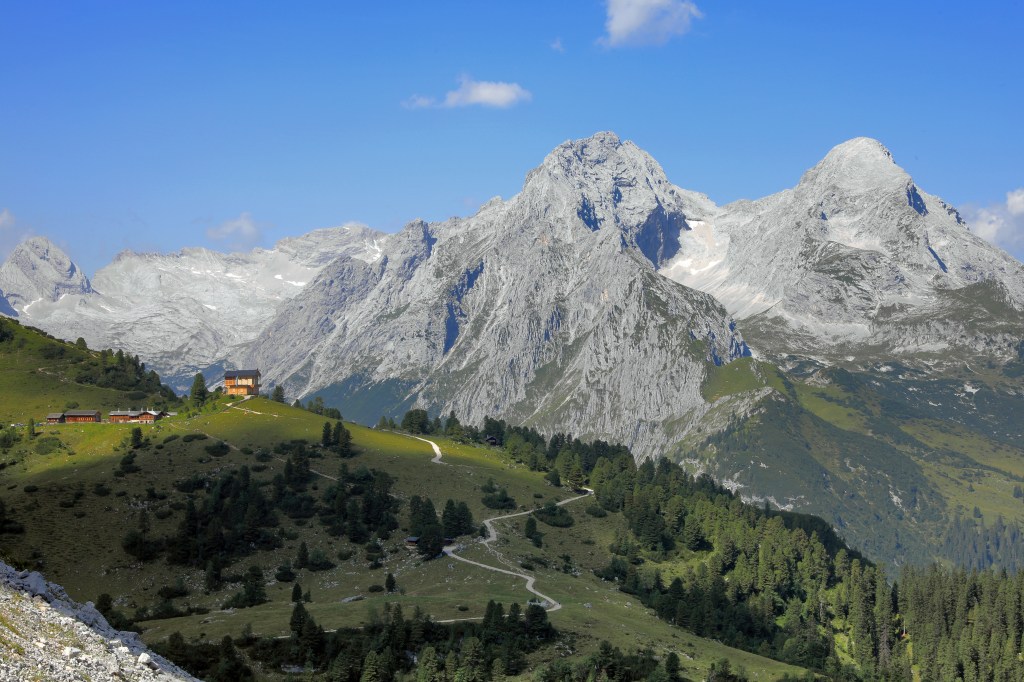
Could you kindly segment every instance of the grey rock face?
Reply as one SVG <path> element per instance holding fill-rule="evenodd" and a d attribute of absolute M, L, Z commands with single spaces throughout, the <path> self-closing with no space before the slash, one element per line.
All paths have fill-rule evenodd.
<path fill-rule="evenodd" d="M 709 362 L 725 362 L 745 352 L 745 346 L 721 306 L 711 297 L 658 276 L 656 268 L 677 253 L 679 230 L 689 215 L 702 216 L 711 204 L 705 197 L 672 187 L 655 161 L 637 147 L 608 133 L 561 145 L 528 175 L 522 193 L 506 202 L 492 199 L 474 217 L 430 225 L 418 220 L 393 237 L 381 261 L 368 265 L 340 258 L 277 315 L 254 345 L 249 361 L 275 377 L 285 378 L 290 394 L 324 393 L 348 415 L 375 418 L 372 410 L 416 404 L 478 422 L 486 415 L 627 443 L 641 451 L 650 451 L 707 410 L 699 391 Z"/>
<path fill-rule="evenodd" d="M 0 312 L 11 315 L 16 307 L 24 308 L 40 302 L 55 302 L 68 295 L 89 294 L 92 290 L 89 280 L 66 254 L 44 237 L 32 237 L 16 247 L 0 269 L 0 290 L 5 296 L 6 304 Z"/>
<path fill-rule="evenodd" d="M 190 675 L 162 657 L 149 651 L 137 633 L 114 630 L 91 604 L 81 605 L 71 600 L 60 586 L 46 581 L 39 573 L 20 572 L 0 561 L 0 617 L 5 624 L 6 647 L 0 661 L 0 682 L 19 682 L 36 679 L 71 680 L 105 680 L 109 679 L 198 681 Z"/>

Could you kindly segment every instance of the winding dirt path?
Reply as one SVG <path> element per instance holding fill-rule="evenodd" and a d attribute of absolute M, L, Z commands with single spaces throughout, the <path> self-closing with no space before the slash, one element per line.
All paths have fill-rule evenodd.
<path fill-rule="evenodd" d="M 423 438 L 415 436 L 410 436 L 408 437 L 430 444 L 436 456 L 431 460 L 432 463 L 441 464 L 445 464 L 442 461 L 442 452 L 438 445 L 433 441 Z"/>
<path fill-rule="evenodd" d="M 444 554 L 450 558 L 488 570 L 523 579 L 525 583 L 526 590 L 548 605 L 547 612 L 553 612 L 562 608 L 561 603 L 537 590 L 535 586 L 536 577 L 516 571 L 489 565 L 462 557 L 456 553 L 461 546 L 454 544 L 443 548 Z M 492 545 L 498 536 L 494 523 L 499 521 L 531 514 L 537 510 L 528 510 L 484 519 L 483 523 L 487 531 L 487 536 L 481 543 L 501 562 L 507 566 L 512 567 L 508 562 Z M 423 438 L 412 436 L 411 437 L 430 444 L 435 452 L 435 456 L 431 461 L 438 464 L 442 464 L 442 452 L 436 442 Z M 580 500 L 593 494 L 593 490 L 586 489 L 584 494 L 569 498 L 556 503 L 558 507 Z"/>

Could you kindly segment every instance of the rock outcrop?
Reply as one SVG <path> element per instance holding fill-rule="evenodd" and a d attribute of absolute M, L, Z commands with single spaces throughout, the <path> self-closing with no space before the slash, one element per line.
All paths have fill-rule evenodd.
<path fill-rule="evenodd" d="M 92 680 L 172 681 L 197 682 L 195 678 L 147 648 L 136 633 L 116 631 L 90 603 L 82 605 L 71 600 L 60 586 L 46 581 L 39 573 L 16 570 L 0 561 L 0 642 L 0 682 L 20 682 L 38 679 L 73 682 Z"/>

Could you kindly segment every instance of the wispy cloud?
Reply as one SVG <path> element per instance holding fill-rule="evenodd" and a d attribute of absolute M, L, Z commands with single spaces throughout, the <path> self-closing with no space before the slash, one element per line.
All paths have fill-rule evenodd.
<path fill-rule="evenodd" d="M 1024 215 L 1024 188 L 1020 188 L 1018 189 L 1007 193 L 1007 199 L 1006 204 L 1008 212 L 1014 216 L 1020 216 Z"/>
<path fill-rule="evenodd" d="M 556 38 L 555 40 L 551 42 L 549 46 L 551 50 L 561 53 L 565 53 L 565 48 L 560 38 Z"/>
<path fill-rule="evenodd" d="M 1006 193 L 1006 201 L 985 207 L 965 206 L 962 213 L 974 233 L 986 240 L 1002 248 L 1019 258 L 1024 257 L 1024 187 Z"/>
<path fill-rule="evenodd" d="M 232 250 L 248 250 L 259 244 L 263 238 L 262 228 L 255 222 L 249 212 L 243 212 L 239 217 L 226 221 L 215 227 L 207 228 L 206 235 L 209 239 L 223 244 Z"/>
<path fill-rule="evenodd" d="M 701 19 L 703 14 L 692 0 L 607 0 L 606 35 L 598 41 L 608 47 L 647 45 L 662 45 L 673 37 L 687 33 L 695 19 Z"/>
<path fill-rule="evenodd" d="M 32 236 L 32 231 L 19 224 L 15 216 L 8 208 L 4 208 L 0 213 L 0 257 L 5 258 L 10 253 L 13 248 L 26 239 Z"/>
<path fill-rule="evenodd" d="M 459 80 L 459 87 L 455 90 L 447 92 L 443 100 L 415 94 L 403 103 L 407 108 L 451 108 L 471 106 L 481 106 L 493 108 L 508 108 L 517 104 L 528 101 L 532 98 L 532 94 L 517 83 L 477 81 L 468 76 L 461 76 Z"/>

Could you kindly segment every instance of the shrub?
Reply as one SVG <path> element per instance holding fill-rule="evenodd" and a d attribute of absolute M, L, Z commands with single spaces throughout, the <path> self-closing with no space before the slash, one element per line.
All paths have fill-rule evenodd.
<path fill-rule="evenodd" d="M 203 433 L 189 433 L 181 437 L 182 441 L 186 443 L 194 441 L 199 441 L 207 439 L 209 437 Z"/>
<path fill-rule="evenodd" d="M 491 509 L 502 510 L 513 509 L 517 506 L 513 497 L 509 496 L 505 488 L 502 488 L 496 492 L 485 495 L 481 500 L 484 505 Z"/>
<path fill-rule="evenodd" d="M 33 493 L 39 490 L 38 486 L 34 485 L 26 485 L 23 489 L 25 493 Z"/>
<path fill-rule="evenodd" d="M 205 451 L 213 457 L 220 457 L 226 455 L 230 450 L 230 446 L 221 441 L 205 447 Z"/>
<path fill-rule="evenodd" d="M 57 438 L 48 436 L 40 438 L 36 441 L 35 448 L 36 453 L 43 455 L 49 455 L 63 447 L 61 441 Z"/>
<path fill-rule="evenodd" d="M 162 442 L 166 444 L 178 439 L 180 436 L 177 434 L 171 434 L 164 438 Z"/>
<path fill-rule="evenodd" d="M 584 511 L 589 515 L 596 518 L 603 518 L 607 516 L 607 511 L 599 505 L 594 504 L 589 506 Z"/>
<path fill-rule="evenodd" d="M 372 593 L 377 593 L 385 591 L 385 587 L 379 584 L 369 585 L 368 591 Z"/>
<path fill-rule="evenodd" d="M 534 515 L 542 522 L 551 526 L 564 528 L 572 526 L 574 522 L 572 515 L 563 507 L 557 506 L 553 501 L 549 501 L 545 506 L 535 512 Z"/>

